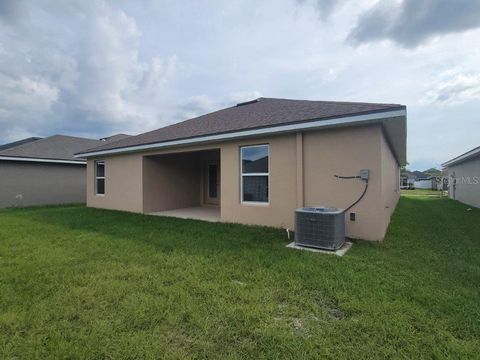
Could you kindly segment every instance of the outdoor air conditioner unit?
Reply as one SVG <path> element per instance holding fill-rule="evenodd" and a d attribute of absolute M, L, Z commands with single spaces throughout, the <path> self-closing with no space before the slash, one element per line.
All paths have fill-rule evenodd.
<path fill-rule="evenodd" d="M 342 247 L 345 241 L 345 219 L 344 210 L 330 207 L 317 206 L 319 207 L 306 207 L 295 210 L 295 244 L 300 246 L 311 247 L 330 250 L 336 250 Z"/>

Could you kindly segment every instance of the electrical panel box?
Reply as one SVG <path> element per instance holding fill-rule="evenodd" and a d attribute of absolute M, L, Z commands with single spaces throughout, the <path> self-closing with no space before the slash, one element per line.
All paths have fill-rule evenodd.
<path fill-rule="evenodd" d="M 368 169 L 364 169 L 360 170 L 360 178 L 363 180 L 369 180 L 369 174 L 370 170 Z"/>

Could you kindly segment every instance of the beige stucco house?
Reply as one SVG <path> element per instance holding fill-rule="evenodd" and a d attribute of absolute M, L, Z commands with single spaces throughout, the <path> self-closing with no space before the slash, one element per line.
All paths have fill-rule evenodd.
<path fill-rule="evenodd" d="M 477 147 L 442 164 L 448 174 L 449 196 L 451 198 L 472 206 L 479 207 L 480 209 L 480 147 Z"/>
<path fill-rule="evenodd" d="M 364 190 L 365 182 L 359 179 L 342 179 L 335 176 L 356 176 L 362 168 L 370 170 L 368 190 L 360 202 L 346 213 L 346 233 L 348 237 L 375 240 L 382 240 L 399 197 L 399 169 L 406 161 L 406 106 L 389 104 L 313 101 L 261 98 L 228 108 L 80 153 L 76 156 L 87 158 L 87 206 L 141 213 L 180 216 L 239 223 L 264 225 L 294 229 L 294 209 L 305 206 L 324 205 L 345 208 L 356 200 Z"/>

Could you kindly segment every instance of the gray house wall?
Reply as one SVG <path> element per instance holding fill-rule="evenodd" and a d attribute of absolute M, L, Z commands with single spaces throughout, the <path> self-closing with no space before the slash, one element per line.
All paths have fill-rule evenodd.
<path fill-rule="evenodd" d="M 457 200 L 466 204 L 480 208 L 480 157 L 476 157 L 448 167 L 449 185 L 449 194 L 450 198 Z"/>
<path fill-rule="evenodd" d="M 62 164 L 16 161 L 0 161 L 0 208 L 6 207 L 72 203 L 82 203 L 86 202 L 86 166 L 74 164 Z"/>

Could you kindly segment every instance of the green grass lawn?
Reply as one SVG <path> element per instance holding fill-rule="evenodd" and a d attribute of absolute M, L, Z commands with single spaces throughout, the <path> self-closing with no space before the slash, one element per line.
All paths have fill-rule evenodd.
<path fill-rule="evenodd" d="M 351 250 L 343 257 L 287 249 L 285 233 L 275 229 L 155 217 L 69 206 L 0 210 L 0 359 L 6 359 L 106 359 L 172 358 L 297 359 L 325 357 L 337 359 L 400 358 L 407 359 L 436 358 L 465 359 L 480 358 L 480 211 L 445 198 L 402 197 L 383 243 L 356 242 Z"/>

